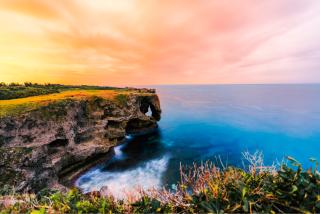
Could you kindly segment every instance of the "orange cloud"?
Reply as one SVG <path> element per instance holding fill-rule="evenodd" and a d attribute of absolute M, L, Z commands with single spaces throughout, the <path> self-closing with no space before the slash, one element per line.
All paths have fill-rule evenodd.
<path fill-rule="evenodd" d="M 58 17 L 56 12 L 50 5 L 50 1 L 32 0 L 28 1 L 10 0 L 4 0 L 6 1 L 1 1 L 1 8 L 7 10 L 14 11 L 14 12 L 23 14 L 35 17 L 35 18 L 46 19 L 54 19 Z"/>
<path fill-rule="evenodd" d="M 102 0 L 91 1 L 81 0 L 51 1 L 47 0 L 0 0 L 0 81 L 20 81 L 54 82 L 72 84 L 125 85 L 187 83 L 253 83 L 276 82 L 303 82 L 320 81 L 317 71 L 320 66 L 317 59 L 319 44 L 318 39 L 320 32 L 314 26 L 320 25 L 320 4 L 315 0 L 303 4 L 297 0 L 292 0 L 259 2 L 251 0 L 235 0 L 231 3 L 217 0 L 208 1 L 178 0 L 149 1 L 135 0 L 110 1 Z"/>

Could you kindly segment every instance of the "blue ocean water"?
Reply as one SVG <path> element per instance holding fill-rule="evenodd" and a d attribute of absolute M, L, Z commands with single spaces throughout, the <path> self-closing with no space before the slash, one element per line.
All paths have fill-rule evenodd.
<path fill-rule="evenodd" d="M 247 151 L 252 153 L 258 150 L 263 153 L 266 166 L 276 161 L 280 161 L 287 156 L 291 156 L 299 161 L 306 168 L 313 164 L 309 161 L 310 157 L 320 159 L 320 85 L 193 85 L 155 86 L 160 97 L 162 110 L 162 118 L 159 124 L 159 130 L 146 136 L 130 137 L 129 135 L 126 143 L 116 148 L 116 155 L 112 160 L 94 167 L 76 181 L 76 185 L 86 191 L 97 190 L 104 186 L 108 186 L 109 191 L 122 198 L 125 188 L 128 192 L 139 186 L 143 188 L 169 186 L 179 180 L 179 164 L 189 164 L 209 160 L 216 161 L 218 156 L 225 164 L 243 167 L 243 161 L 242 152 Z"/>

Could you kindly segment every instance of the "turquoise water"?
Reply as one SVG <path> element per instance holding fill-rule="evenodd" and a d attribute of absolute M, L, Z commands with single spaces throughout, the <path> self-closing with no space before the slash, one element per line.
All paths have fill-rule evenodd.
<path fill-rule="evenodd" d="M 184 86 L 156 86 L 160 99 L 163 112 L 158 131 L 146 136 L 132 137 L 128 136 L 126 143 L 116 148 L 116 155 L 112 160 L 94 167 L 77 180 L 76 185 L 86 191 L 97 190 L 104 186 L 108 186 L 109 191 L 122 198 L 124 189 L 129 191 L 139 186 L 143 188 L 158 187 L 165 185 L 169 186 L 179 180 L 179 163 L 188 164 L 209 160 L 215 161 L 218 156 L 227 164 L 242 167 L 243 161 L 242 152 L 247 151 L 252 153 L 258 150 L 263 152 L 265 164 L 268 165 L 275 161 L 280 161 L 287 156 L 292 156 L 301 162 L 305 168 L 311 165 L 308 159 L 312 157 L 320 159 L 320 85 L 212 85 L 194 86 L 186 85 Z"/>

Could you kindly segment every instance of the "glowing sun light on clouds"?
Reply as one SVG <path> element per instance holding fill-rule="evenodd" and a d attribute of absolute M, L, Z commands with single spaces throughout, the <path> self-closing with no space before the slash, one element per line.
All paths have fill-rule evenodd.
<path fill-rule="evenodd" d="M 271 0 L 265 1 L 243 0 L 224 1 L 212 0 L 166 0 L 160 1 L 128 0 L 114 1 L 98 0 L 94 1 L 78 0 L 55 1 L 47 0 L 0 0 L 0 81 L 10 82 L 15 81 L 55 82 L 71 84 L 120 85 L 187 83 L 235 83 L 320 82 L 320 52 L 320 32 L 317 28 L 320 24 L 320 2 L 316 0 L 301 1 L 297 0 Z"/>

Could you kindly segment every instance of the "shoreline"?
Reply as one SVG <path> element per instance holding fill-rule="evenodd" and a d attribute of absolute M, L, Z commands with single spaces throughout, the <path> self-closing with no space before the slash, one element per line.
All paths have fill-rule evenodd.
<path fill-rule="evenodd" d="M 115 149 L 117 147 L 126 144 L 130 143 L 132 138 L 137 137 L 148 135 L 156 134 L 159 129 L 158 130 L 158 127 L 151 129 L 147 130 L 143 130 L 139 132 L 137 132 L 133 134 L 126 135 L 127 137 L 122 141 L 118 144 L 110 148 L 109 152 L 106 153 L 104 157 L 99 158 L 99 157 L 95 160 L 88 160 L 88 163 L 83 167 L 81 167 L 70 174 L 63 178 L 61 183 L 66 186 L 66 187 L 71 188 L 75 187 L 81 191 L 81 188 L 76 185 L 76 182 L 80 177 L 99 165 L 104 162 L 110 161 L 111 160 L 116 156 Z M 88 193 L 92 192 L 96 192 L 94 191 L 89 191 Z"/>

